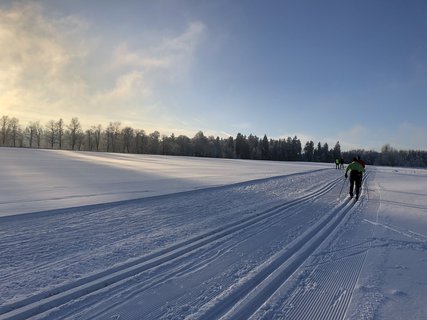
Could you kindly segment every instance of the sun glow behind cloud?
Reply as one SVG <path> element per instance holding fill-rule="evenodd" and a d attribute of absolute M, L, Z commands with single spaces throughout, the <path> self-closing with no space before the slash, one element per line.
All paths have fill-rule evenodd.
<path fill-rule="evenodd" d="M 115 43 L 110 39 L 106 40 L 89 33 L 90 23 L 74 16 L 58 16 L 39 5 L 32 3 L 23 5 L 15 5 L 5 10 L 0 10 L 0 43 L 4 44 L 0 53 L 0 114 L 18 117 L 23 122 L 56 120 L 60 118 L 69 119 L 77 116 L 83 125 L 108 124 L 109 121 L 119 121 L 137 127 L 146 127 L 151 125 L 151 129 L 161 130 L 171 125 L 167 113 L 161 114 L 164 109 L 157 96 L 166 82 L 180 81 L 191 67 L 195 52 L 207 29 L 201 22 L 192 22 L 172 36 L 154 37 L 150 43 L 140 49 L 133 49 L 139 46 L 123 38 Z M 99 51 L 101 47 L 111 47 L 107 53 Z"/>

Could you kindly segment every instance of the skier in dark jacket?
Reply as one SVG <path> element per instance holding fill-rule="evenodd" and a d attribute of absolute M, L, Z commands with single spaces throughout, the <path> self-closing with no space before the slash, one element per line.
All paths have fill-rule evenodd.
<path fill-rule="evenodd" d="M 353 197 L 353 193 L 354 187 L 355 185 L 356 200 L 358 200 L 360 194 L 360 190 L 362 181 L 363 174 L 365 171 L 364 167 L 358 162 L 356 158 L 353 158 L 353 160 L 347 167 L 345 171 L 345 178 L 349 177 L 348 176 L 348 171 L 350 171 L 350 188 L 349 193 L 351 198 Z"/>
<path fill-rule="evenodd" d="M 364 161 L 364 159 L 363 161 L 359 155 L 357 158 L 357 162 L 359 162 L 363 167 L 364 169 L 366 165 Z"/>

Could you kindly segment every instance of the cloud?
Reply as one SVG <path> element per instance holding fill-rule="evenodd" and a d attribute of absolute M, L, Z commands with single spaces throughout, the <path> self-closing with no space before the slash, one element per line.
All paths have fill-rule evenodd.
<path fill-rule="evenodd" d="M 123 42 L 118 45 L 114 51 L 113 63 L 113 67 L 118 68 L 125 67 L 140 70 L 145 73 L 154 72 L 161 70 L 163 75 L 165 73 L 170 77 L 171 75 L 175 77 L 180 74 L 182 75 L 188 68 L 191 64 L 194 57 L 194 52 L 204 37 L 206 26 L 200 22 L 193 22 L 188 24 L 186 29 L 183 33 L 173 37 L 165 37 L 139 50 L 131 50 L 128 42 Z"/>
<path fill-rule="evenodd" d="M 142 72 L 134 71 L 127 74 L 121 75 L 116 81 L 115 85 L 113 89 L 109 91 L 95 95 L 93 100 L 93 104 L 114 104 L 118 102 L 124 102 L 132 99 L 138 96 L 148 96 L 150 92 L 146 86 L 144 81 Z"/>
<path fill-rule="evenodd" d="M 1 80 L 3 85 L 6 77 L 10 86 L 20 86 L 27 89 L 35 85 L 36 80 L 48 81 L 51 85 L 56 80 L 79 81 L 79 77 L 74 74 L 71 69 L 76 61 L 86 56 L 87 51 L 77 39 L 73 39 L 71 35 L 76 35 L 77 30 L 82 30 L 83 26 L 78 19 L 71 18 L 47 21 L 42 17 L 43 9 L 34 3 L 21 7 L 17 7 L 8 11 L 0 11 L 0 41 L 9 44 L 1 47 L 0 63 L 3 71 Z"/>
<path fill-rule="evenodd" d="M 184 31 L 173 36 L 151 37 L 151 43 L 145 43 L 137 51 L 129 48 L 138 48 L 138 43 L 109 38 L 105 39 L 90 33 L 90 22 L 73 15 L 62 16 L 57 12 L 49 12 L 42 4 L 31 3 L 25 4 L 20 3 L 0 9 L 0 42 L 5 44 L 0 51 L 0 115 L 8 115 L 18 117 L 22 122 L 35 121 L 47 121 L 52 119 L 78 117 L 83 125 L 92 125 L 104 120 L 125 122 L 142 126 L 142 122 L 156 123 L 156 119 L 167 119 L 166 108 L 161 106 L 161 96 L 158 95 L 165 81 L 181 79 L 192 65 L 195 52 L 205 33 L 205 26 L 199 22 L 188 23 Z M 108 56 L 104 50 L 111 46 L 113 54 Z"/>
<path fill-rule="evenodd" d="M 119 43 L 114 50 L 109 71 L 118 74 L 114 86 L 97 94 L 93 100 L 94 105 L 102 104 L 104 109 L 115 110 L 118 105 L 127 107 L 128 113 L 137 118 L 144 119 L 144 124 L 159 131 L 162 126 L 164 131 L 170 131 L 164 126 L 176 127 L 175 119 L 167 111 L 167 106 L 160 105 L 159 101 L 166 82 L 183 78 L 192 64 L 195 50 L 203 37 L 205 26 L 199 22 L 189 23 L 184 32 L 173 37 L 163 37 L 145 45 L 142 49 L 136 50 L 130 49 L 131 45 L 127 41 Z"/>
<path fill-rule="evenodd" d="M 131 51 L 127 42 L 122 42 L 124 43 L 120 43 L 114 51 L 114 59 L 113 63 L 114 67 L 128 67 L 141 69 L 141 68 L 145 70 L 150 69 L 156 69 L 167 68 L 170 64 L 168 60 L 163 57 L 158 57 L 153 53 Z"/>
<path fill-rule="evenodd" d="M 41 113 L 48 113 L 52 108 L 57 107 L 57 102 L 72 97 L 82 97 L 85 93 L 86 87 L 85 83 L 79 74 L 75 72 L 77 66 L 87 54 L 87 50 L 76 37 L 86 27 L 79 19 L 68 17 L 48 21 L 43 18 L 43 8 L 36 4 L 32 3 L 19 6 L 14 6 L 7 10 L 0 10 L 0 42 L 5 44 L 0 51 L 0 89 L 0 105 L 7 111 L 19 111 L 24 114 L 33 112 L 35 108 Z"/>

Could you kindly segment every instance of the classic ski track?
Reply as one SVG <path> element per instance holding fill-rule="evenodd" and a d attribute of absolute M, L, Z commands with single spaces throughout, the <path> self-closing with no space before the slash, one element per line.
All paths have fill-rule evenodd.
<path fill-rule="evenodd" d="M 314 191 L 301 197 L 244 218 L 208 232 L 181 242 L 156 252 L 147 255 L 133 261 L 127 262 L 121 265 L 110 268 L 98 273 L 38 294 L 14 303 L 3 305 L 0 309 L 0 320 L 9 319 L 24 319 L 50 310 L 73 300 L 92 293 L 135 275 L 141 272 L 157 266 L 197 249 L 205 245 L 238 231 L 242 228 L 255 224 L 263 220 L 282 213 L 282 212 L 307 201 L 316 199 L 329 191 L 336 186 L 339 181 L 343 181 L 341 176 L 330 181 Z"/>
<path fill-rule="evenodd" d="M 274 293 L 304 262 L 312 253 L 316 251 L 329 236 L 335 232 L 354 207 L 354 202 L 348 199 L 341 203 L 327 215 L 317 223 L 292 242 L 272 258 L 262 264 L 259 270 L 253 272 L 241 280 L 231 291 L 217 297 L 214 302 L 189 317 L 189 319 L 249 319 Z M 342 313 L 347 310 L 343 307 Z"/>
<path fill-rule="evenodd" d="M 280 319 L 315 319 L 336 320 L 346 318 L 346 314 L 353 296 L 354 289 L 364 265 L 368 251 L 371 245 L 371 240 L 357 244 L 347 248 L 345 256 L 341 257 L 336 257 L 323 262 L 311 262 L 311 267 L 303 264 L 294 274 L 302 273 L 303 268 L 314 267 L 308 276 L 304 277 L 304 283 L 299 283 L 293 290 L 295 291 L 290 295 L 286 294 L 287 298 L 278 304 L 277 300 L 272 304 L 277 306 L 271 310 L 264 316 L 258 317 L 264 319 L 269 319 L 272 317 Z M 336 232 L 332 232 L 329 238 L 324 243 L 330 241 L 334 242 L 339 241 L 340 236 L 335 237 Z M 367 194 L 367 188 L 363 188 L 362 194 L 369 200 L 369 194 Z M 345 224 L 353 215 L 344 218 L 341 224 Z M 368 247 L 360 248 L 360 244 Z M 365 175 L 368 178 L 370 174 Z M 319 249 L 324 245 L 322 244 Z"/>
<path fill-rule="evenodd" d="M 299 292 L 289 302 L 294 305 L 299 305 L 304 301 L 304 307 L 290 309 L 285 316 L 286 319 L 302 319 L 306 318 L 315 319 L 342 319 L 350 300 L 351 295 L 347 292 L 355 286 L 348 288 L 348 284 L 355 284 L 358 276 L 358 272 L 362 267 L 364 260 L 364 254 L 360 254 L 345 261 L 339 261 L 333 265 L 337 266 L 334 272 L 324 272 L 320 270 L 312 276 L 312 280 L 316 283 L 323 283 L 321 290 L 324 292 L 331 292 L 338 288 L 337 293 L 333 296 L 325 294 L 319 294 L 316 290 L 309 292 Z"/>
<path fill-rule="evenodd" d="M 112 289 L 108 291 L 108 298 L 112 302 L 107 304 L 109 309 L 119 306 L 141 292 L 148 290 L 161 284 L 175 277 L 180 277 L 190 273 L 196 272 L 217 259 L 243 242 L 265 231 L 281 222 L 306 210 L 302 207 L 310 204 L 305 202 L 287 215 L 279 215 L 271 217 L 276 220 L 270 219 L 266 221 L 259 221 L 255 224 L 250 225 L 235 232 L 221 239 L 194 250 L 190 253 L 195 255 L 198 259 L 190 259 L 183 255 L 173 260 L 169 261 L 178 266 L 170 271 L 167 270 L 153 277 L 145 284 L 141 286 L 140 280 L 135 284 L 124 283 L 116 288 Z M 144 311 L 144 319 L 157 319 L 161 317 L 163 312 L 161 302 Z M 188 299 L 195 298 L 188 295 L 187 297 L 168 300 L 169 305 L 174 304 L 185 305 Z M 107 311 L 105 308 L 94 314 L 91 314 L 91 318 L 102 317 Z M 79 301 L 79 311 L 85 308 L 85 306 L 91 305 L 91 301 L 85 302 Z M 248 233 L 236 242 L 225 244 L 229 241 L 235 241 L 237 233 L 244 233 Z M 204 295 L 204 301 L 208 301 L 215 297 L 212 295 Z M 223 282 L 221 286 L 226 287 L 231 286 L 231 282 Z M 113 303 L 115 294 L 120 294 L 120 299 Z M 292 231 L 296 227 L 292 226 L 288 231 Z M 196 252 L 202 250 L 206 251 L 201 253 Z M 225 245 L 225 248 L 217 249 L 220 247 Z M 216 252 L 213 255 L 209 256 L 212 252 Z M 74 314 L 75 310 L 69 312 Z M 62 316 L 59 318 L 68 318 Z M 182 259 L 182 262 L 177 259 Z"/>
<path fill-rule="evenodd" d="M 7 272 L 3 275 L 0 275 L 0 281 L 4 281 L 19 276 L 24 276 L 31 277 L 31 275 L 34 271 L 33 265 L 29 265 L 26 269 L 22 269 L 11 272 Z M 37 264 L 38 271 L 42 273 L 45 270 L 51 271 L 55 266 L 59 266 L 63 265 L 64 261 L 60 260 L 55 260 Z M 20 238 L 17 242 L 11 241 L 2 241 L 0 248 L 1 252 L 2 247 L 9 248 L 17 245 L 18 243 L 21 247 L 27 243 L 33 243 L 34 239 L 28 237 L 24 240 Z M 95 212 L 97 212 L 100 206 L 109 209 L 108 203 L 106 204 L 97 205 L 92 209 L 85 209 L 90 211 L 80 216 L 80 218 L 90 216 Z M 174 226 L 175 221 L 172 219 L 167 217 L 162 219 L 162 227 L 167 227 Z M 294 174 L 281 177 L 274 177 L 266 179 L 260 179 L 259 182 L 274 179 L 272 180 L 288 177 L 295 175 Z M 74 256 L 73 260 L 66 262 L 69 265 L 78 264 L 78 256 Z M 145 232 L 150 232 L 159 226 L 153 226 L 145 229 Z M 241 183 L 237 183 L 236 186 L 257 182 L 258 180 L 252 181 Z M 318 189 L 316 185 L 306 190 L 307 193 Z M 65 215 L 62 219 L 63 224 L 64 222 L 69 220 L 73 220 L 76 218 L 67 218 Z M 104 248 L 109 249 L 110 243 L 103 246 L 98 246 L 97 249 Z M 212 187 L 204 190 L 213 190 L 220 189 L 223 187 Z M 3 307 L 0 305 L 0 315 L 3 311 Z M 128 201 L 122 201 L 132 203 L 137 200 L 132 200 Z M 71 208 L 69 210 L 75 211 L 79 208 Z M 137 235 L 139 233 L 135 231 L 133 234 Z M 203 189 L 200 189 L 196 191 L 197 193 Z M 1 239 L 4 240 L 9 237 L 6 237 Z M 325 169 L 313 171 L 322 171 Z M 122 241 L 126 241 L 126 239 L 122 239 Z M 93 208 L 93 205 L 88 206 Z M 114 243 L 117 244 L 121 241 Z M 184 194 L 188 192 L 183 192 Z M 86 206 L 81 207 L 85 208 Z"/>
<path fill-rule="evenodd" d="M 329 320 L 344 319 L 348 310 L 353 294 L 354 289 L 358 280 L 372 241 L 368 241 L 363 245 L 368 245 L 367 248 L 358 248 L 359 244 L 346 253 L 346 257 L 338 257 L 316 266 L 311 273 L 305 280 L 311 284 L 315 284 L 316 290 L 305 290 L 304 286 L 299 286 L 286 302 L 280 309 L 280 318 L 289 319 L 310 319 L 312 318 Z M 332 242 L 339 241 L 339 237 L 331 240 Z M 370 195 L 366 193 L 367 201 Z M 367 187 L 362 190 L 367 190 Z"/>

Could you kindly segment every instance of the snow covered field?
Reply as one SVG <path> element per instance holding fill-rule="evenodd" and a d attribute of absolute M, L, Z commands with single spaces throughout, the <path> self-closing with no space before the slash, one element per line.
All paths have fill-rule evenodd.
<path fill-rule="evenodd" d="M 0 309 L 0 319 L 251 319 L 427 319 L 427 170 L 398 168 L 367 167 L 361 199 L 355 203 L 347 198 L 348 181 L 343 179 L 343 171 L 335 169 L 333 164 L 293 163 L 115 154 L 0 148 Z"/>

